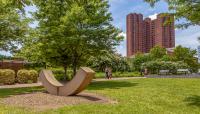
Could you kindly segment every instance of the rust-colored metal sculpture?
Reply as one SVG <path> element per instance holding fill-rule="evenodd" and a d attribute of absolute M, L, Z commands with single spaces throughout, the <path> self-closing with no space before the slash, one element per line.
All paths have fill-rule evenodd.
<path fill-rule="evenodd" d="M 56 80 L 52 72 L 53 71 L 47 70 L 42 70 L 40 73 L 40 79 L 42 83 L 45 88 L 50 94 L 62 96 L 76 95 L 77 94 L 84 90 L 90 83 L 92 80 L 95 74 L 95 72 L 89 68 L 87 67 L 82 67 L 77 73 L 73 79 L 69 82 L 65 84 L 62 84 Z"/>

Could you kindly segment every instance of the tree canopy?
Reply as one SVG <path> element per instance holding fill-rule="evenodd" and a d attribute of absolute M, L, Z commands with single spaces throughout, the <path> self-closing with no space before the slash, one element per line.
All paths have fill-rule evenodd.
<path fill-rule="evenodd" d="M 176 26 L 182 28 L 186 28 L 191 25 L 200 25 L 200 1 L 198 0 L 162 0 L 166 2 L 167 2 L 169 6 L 169 10 L 170 10 L 175 13 L 174 14 L 176 19 L 179 20 L 183 18 L 187 20 L 187 22 L 186 23 L 182 23 Z M 162 1 L 160 0 L 144 0 L 147 2 L 151 4 L 151 6 L 153 6 L 157 3 L 156 2 Z"/>
<path fill-rule="evenodd" d="M 115 27 L 111 24 L 112 20 L 111 14 L 108 10 L 109 6 L 107 0 L 70 0 L 72 1 L 64 0 L 50 0 L 46 1 L 40 0 L 33 0 L 34 5 L 37 7 L 37 12 L 34 13 L 34 19 L 38 21 L 39 23 L 38 27 L 35 30 L 36 34 L 31 36 L 29 40 L 27 40 L 27 45 L 23 46 L 22 50 L 21 50 L 24 56 L 29 55 L 29 56 L 33 55 L 35 56 L 45 58 L 42 61 L 48 62 L 54 65 L 63 66 L 65 70 L 72 65 L 75 74 L 76 68 L 81 65 L 92 55 L 97 55 L 101 54 L 106 50 L 111 53 L 115 50 L 115 46 L 119 44 L 123 37 L 119 35 L 121 31 Z M 32 47 L 37 47 L 37 50 L 30 54 L 28 50 L 33 50 Z M 27 50 L 24 54 L 23 50 Z"/>
<path fill-rule="evenodd" d="M 25 11 L 24 10 L 25 5 L 29 5 L 30 3 L 30 1 L 26 0 L 0 0 L 0 50 L 9 51 L 15 51 L 18 47 L 19 43 L 21 43 L 23 39 L 27 34 L 28 26 L 28 22 L 26 18 L 24 16 Z"/>

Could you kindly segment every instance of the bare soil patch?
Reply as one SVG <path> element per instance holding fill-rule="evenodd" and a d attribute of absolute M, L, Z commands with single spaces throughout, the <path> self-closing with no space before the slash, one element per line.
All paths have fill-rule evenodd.
<path fill-rule="evenodd" d="M 113 100 L 112 100 L 103 96 L 99 95 L 93 93 L 83 92 L 75 96 L 60 96 L 52 95 L 47 93 L 41 92 L 37 92 L 35 93 L 27 94 L 11 96 L 11 97 L 1 99 L 0 102 L 2 104 L 12 106 L 23 107 L 28 108 L 32 108 L 36 110 L 42 110 L 55 109 L 66 106 L 70 105 L 74 105 L 88 103 L 109 103 L 114 104 L 118 102 Z"/>

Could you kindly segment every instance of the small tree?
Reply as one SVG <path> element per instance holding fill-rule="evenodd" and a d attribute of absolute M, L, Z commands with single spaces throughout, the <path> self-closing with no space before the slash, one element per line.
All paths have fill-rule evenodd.
<path fill-rule="evenodd" d="M 133 59 L 132 62 L 133 62 L 133 66 L 134 70 L 138 71 L 142 70 L 141 69 L 142 64 L 148 61 L 151 61 L 152 59 L 150 55 L 146 55 L 139 53 L 137 53 Z"/>

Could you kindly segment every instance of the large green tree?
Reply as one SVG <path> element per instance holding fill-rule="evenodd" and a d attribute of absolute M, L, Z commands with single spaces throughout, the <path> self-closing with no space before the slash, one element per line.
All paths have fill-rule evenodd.
<path fill-rule="evenodd" d="M 183 28 L 190 26 L 191 25 L 200 25 L 200 1 L 198 0 L 162 0 L 168 3 L 169 5 L 169 10 L 170 10 L 175 13 L 174 14 L 176 19 L 179 20 L 183 18 L 184 18 L 188 21 L 186 23 L 182 23 L 177 26 Z M 150 3 L 152 7 L 153 6 L 154 6 L 156 2 L 162 1 L 160 0 L 143 0 Z"/>
<path fill-rule="evenodd" d="M 28 26 L 28 22 L 26 18 L 25 17 L 25 13 L 24 9 L 25 5 L 30 5 L 30 1 L 26 0 L 0 0 L 0 50 L 9 51 L 15 51 L 18 47 L 20 42 L 21 44 L 23 40 L 23 39 L 27 34 Z"/>
<path fill-rule="evenodd" d="M 182 61 L 188 64 L 194 73 L 195 72 L 197 71 L 199 66 L 198 63 L 197 59 L 195 57 L 197 53 L 196 50 L 192 50 L 192 49 L 180 46 L 177 46 L 174 50 L 173 57 L 173 61 Z"/>
<path fill-rule="evenodd" d="M 30 37 L 29 42 L 34 42 L 33 45 L 37 45 L 39 48 L 36 53 L 40 52 L 40 56 L 42 55 L 46 62 L 52 63 L 54 65 L 63 66 L 66 73 L 68 67 L 72 66 L 75 74 L 77 67 L 81 65 L 92 55 L 96 55 L 103 54 L 102 50 L 106 50 L 112 52 L 115 46 L 119 44 L 123 37 L 119 36 L 120 30 L 116 29 L 111 23 L 112 19 L 111 15 L 108 11 L 109 6 L 107 0 L 50 0 L 46 1 L 40 0 L 33 0 L 34 4 L 37 8 L 37 12 L 35 12 L 34 17 L 39 23 L 38 27 L 36 29 L 37 33 L 36 37 Z M 28 46 L 24 46 L 24 48 L 31 49 L 30 45 Z"/>

